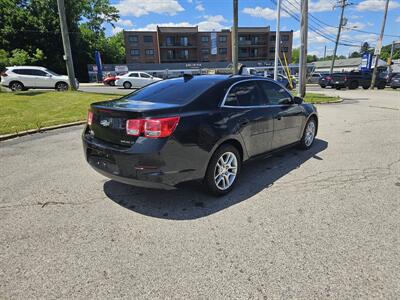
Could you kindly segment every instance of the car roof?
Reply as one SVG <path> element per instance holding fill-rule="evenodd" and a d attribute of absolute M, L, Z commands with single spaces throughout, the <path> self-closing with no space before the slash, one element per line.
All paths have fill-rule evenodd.
<path fill-rule="evenodd" d="M 35 69 L 46 70 L 46 68 L 45 67 L 35 66 L 9 66 L 11 67 L 6 67 L 11 70 L 14 69 Z"/>

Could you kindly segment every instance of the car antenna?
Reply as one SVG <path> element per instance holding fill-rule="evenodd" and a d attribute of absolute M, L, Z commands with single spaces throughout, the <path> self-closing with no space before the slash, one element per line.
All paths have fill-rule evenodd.
<path fill-rule="evenodd" d="M 185 82 L 191 80 L 194 76 L 191 74 L 185 74 L 187 73 L 183 74 L 183 77 Z"/>

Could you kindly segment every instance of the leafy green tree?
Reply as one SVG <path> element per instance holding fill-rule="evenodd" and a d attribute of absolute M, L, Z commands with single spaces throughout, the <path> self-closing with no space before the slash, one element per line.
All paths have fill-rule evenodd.
<path fill-rule="evenodd" d="M 355 51 L 351 53 L 349 57 L 350 58 L 356 58 L 361 57 L 361 54 L 359 52 Z"/>
<path fill-rule="evenodd" d="M 300 53 L 300 49 L 298 48 L 294 48 L 292 51 L 292 62 L 295 63 L 299 63 Z"/>
<path fill-rule="evenodd" d="M 43 65 L 57 72 L 65 73 L 65 63 L 63 59 L 63 49 L 59 23 L 57 0 L 0 0 L 0 49 L 10 52 L 16 49 L 20 49 L 30 53 L 32 49 L 42 49 Z M 103 41 L 106 41 L 104 34 L 104 24 L 117 21 L 119 17 L 117 9 L 110 4 L 110 0 L 69 0 L 65 2 L 66 8 L 66 17 L 68 26 L 75 69 L 77 77 L 81 80 L 87 79 L 87 63 L 93 62 L 93 50 L 96 39 L 100 40 L 99 45 L 104 47 Z M 81 31 L 82 25 L 93 33 L 90 41 L 85 41 L 85 34 Z M 20 58 L 24 57 L 24 53 L 20 52 L 16 55 Z"/>

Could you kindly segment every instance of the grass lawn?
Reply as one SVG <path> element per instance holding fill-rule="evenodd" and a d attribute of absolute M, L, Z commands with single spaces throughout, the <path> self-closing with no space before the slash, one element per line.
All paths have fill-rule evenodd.
<path fill-rule="evenodd" d="M 337 96 L 329 96 L 317 93 L 306 93 L 305 102 L 310 103 L 318 104 L 323 103 L 335 102 L 339 100 L 339 97 Z"/>
<path fill-rule="evenodd" d="M 37 91 L 28 91 L 15 93 L 7 92 L 0 92 L 0 134 L 16 133 L 30 129 L 36 129 L 66 123 L 85 120 L 87 115 L 87 111 L 90 103 L 120 97 L 120 95 L 103 94 L 76 92 Z"/>
<path fill-rule="evenodd" d="M 15 93 L 5 92 L 0 92 L 0 135 L 11 133 L 15 133 L 31 129 L 38 129 L 49 126 L 85 120 L 88 108 L 90 103 L 115 98 L 121 97 L 121 95 L 117 95 L 77 92 L 34 91 L 33 91 Z M 339 97 L 326 96 L 322 94 L 308 93 L 304 101 L 311 103 L 321 103 L 337 101 Z"/>

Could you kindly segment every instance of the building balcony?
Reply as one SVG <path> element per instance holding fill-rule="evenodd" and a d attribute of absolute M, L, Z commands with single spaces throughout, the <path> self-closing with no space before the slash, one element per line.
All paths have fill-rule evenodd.
<path fill-rule="evenodd" d="M 183 44 L 179 43 L 168 44 L 166 43 L 161 43 L 160 46 L 160 48 L 197 48 L 197 45 L 196 45 L 192 43 Z"/>
<path fill-rule="evenodd" d="M 258 47 L 267 46 L 267 42 L 265 41 L 260 41 L 256 42 L 250 41 L 239 41 L 239 47 Z"/>

